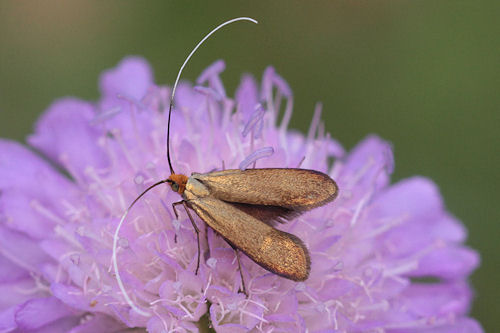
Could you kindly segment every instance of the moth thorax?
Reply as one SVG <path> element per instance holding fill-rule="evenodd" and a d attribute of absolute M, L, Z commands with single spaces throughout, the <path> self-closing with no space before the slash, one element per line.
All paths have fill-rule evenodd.
<path fill-rule="evenodd" d="M 171 174 L 167 181 L 170 185 L 173 191 L 178 193 L 181 195 L 184 193 L 188 179 L 189 178 L 185 175 L 179 174 Z"/>

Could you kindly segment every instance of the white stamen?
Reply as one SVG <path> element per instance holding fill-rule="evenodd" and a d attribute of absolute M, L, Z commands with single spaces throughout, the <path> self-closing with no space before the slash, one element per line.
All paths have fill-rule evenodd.
<path fill-rule="evenodd" d="M 125 95 L 121 94 L 117 94 L 117 98 L 125 101 L 135 106 L 139 109 L 141 110 L 145 109 L 145 107 L 141 102 L 130 96 Z"/>
<path fill-rule="evenodd" d="M 263 147 L 265 148 L 260 148 L 255 151 L 249 155 L 241 162 L 239 166 L 240 170 L 244 170 L 251 164 L 256 162 L 262 158 L 271 156 L 274 152 L 274 151 L 273 147 Z"/>
<path fill-rule="evenodd" d="M 262 158 L 271 156 L 274 152 L 274 149 L 271 147 L 264 147 L 257 150 L 244 159 L 240 164 L 239 167 L 240 170 L 244 170 L 251 164 Z"/>
<path fill-rule="evenodd" d="M 269 321 L 268 321 L 262 317 L 258 315 L 248 311 L 241 309 L 240 308 L 240 313 L 245 314 L 248 316 L 252 317 L 265 323 L 269 323 Z M 241 322 L 243 322 L 242 320 Z"/>
<path fill-rule="evenodd" d="M 116 142 L 120 148 L 127 161 L 132 168 L 132 169 L 137 170 L 139 169 L 135 162 L 135 160 L 131 155 L 126 144 L 124 142 L 122 138 L 121 133 L 119 129 L 114 129 L 110 131 L 114 137 Z"/>
<path fill-rule="evenodd" d="M 54 227 L 54 233 L 59 236 L 63 238 L 70 243 L 75 247 L 80 250 L 83 250 L 83 247 L 80 242 L 77 241 L 72 233 L 58 225 Z"/>
<path fill-rule="evenodd" d="M 222 96 L 215 90 L 209 87 L 200 86 L 196 86 L 195 85 L 194 90 L 199 93 L 213 98 L 215 101 L 219 102 L 222 100 Z"/>
<path fill-rule="evenodd" d="M 313 118 L 308 132 L 307 138 L 307 142 L 311 142 L 316 136 L 316 134 L 321 118 L 322 107 L 322 103 L 317 103 L 315 107 L 314 112 Z"/>
<path fill-rule="evenodd" d="M 304 291 L 306 289 L 306 285 L 302 282 L 300 282 L 296 284 L 295 289 L 297 291 Z"/>
<path fill-rule="evenodd" d="M 78 253 L 73 253 L 70 255 L 70 259 L 72 263 L 78 266 L 80 263 L 80 254 Z"/>
<path fill-rule="evenodd" d="M 417 269 L 419 265 L 418 260 L 416 259 L 410 259 L 409 261 L 403 262 L 393 267 L 385 269 L 383 273 L 384 276 L 387 277 L 396 276 L 400 276 L 411 272 Z"/>
<path fill-rule="evenodd" d="M 135 176 L 134 181 L 134 183 L 137 185 L 142 185 L 144 182 L 145 178 L 143 174 L 139 173 Z"/>
<path fill-rule="evenodd" d="M 91 125 L 95 125 L 97 124 L 105 121 L 120 113 L 122 111 L 121 107 L 117 106 L 107 110 L 106 110 L 100 113 L 93 118 L 90 122 Z"/>
<path fill-rule="evenodd" d="M 176 233 L 179 232 L 181 224 L 181 223 L 178 219 L 174 219 L 173 221 L 172 219 L 172 224 Z"/>
<path fill-rule="evenodd" d="M 125 249 L 129 247 L 129 243 L 127 239 L 125 238 L 119 238 L 118 243 L 119 247 Z"/>
<path fill-rule="evenodd" d="M 283 138 L 284 134 L 288 127 L 293 111 L 293 98 L 294 97 L 290 96 L 289 97 L 285 97 L 287 98 L 285 110 L 280 126 L 280 133 L 282 133 Z"/>
<path fill-rule="evenodd" d="M 253 130 L 257 132 L 259 132 L 262 127 L 263 118 L 265 113 L 265 111 L 262 106 L 261 104 L 257 104 L 255 108 L 255 110 L 250 117 L 250 118 L 244 128 L 242 133 L 243 137 L 246 137 L 251 130 Z M 256 133 L 256 134 L 260 134 L 261 133 Z"/>
<path fill-rule="evenodd" d="M 362 211 L 368 202 L 371 196 L 371 194 L 369 191 L 359 202 L 356 207 L 353 215 L 350 221 L 350 226 L 353 227 L 357 222 L 362 212 Z"/>
<path fill-rule="evenodd" d="M 207 266 L 208 266 L 213 269 L 215 268 L 217 263 L 217 259 L 212 257 L 213 258 L 209 258 L 206 262 Z"/>
<path fill-rule="evenodd" d="M 270 311 L 269 310 L 265 305 L 261 303 L 250 299 L 246 299 L 247 304 L 248 303 L 251 303 L 257 306 L 262 308 L 266 311 Z"/>
<path fill-rule="evenodd" d="M 38 200 L 34 199 L 30 201 L 30 207 L 32 208 L 42 216 L 54 222 L 59 225 L 63 225 L 65 224 L 65 220 L 59 217 L 50 210 L 45 207 L 47 206 L 42 205 Z"/>

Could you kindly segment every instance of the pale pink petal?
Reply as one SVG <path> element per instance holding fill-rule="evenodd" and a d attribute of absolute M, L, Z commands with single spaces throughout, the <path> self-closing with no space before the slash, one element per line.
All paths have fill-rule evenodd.
<path fill-rule="evenodd" d="M 89 103 L 74 99 L 67 98 L 58 101 L 51 105 L 38 122 L 35 130 L 35 134 L 31 135 L 28 140 L 31 145 L 37 148 L 53 160 L 64 168 L 77 179 L 81 179 L 85 177 L 87 168 L 101 169 L 108 165 L 109 161 L 103 149 L 97 143 L 102 133 L 98 127 L 91 125 L 91 121 L 95 116 L 94 106 Z"/>
<path fill-rule="evenodd" d="M 71 311 L 68 307 L 54 297 L 49 297 L 45 298 L 39 298 L 28 301 L 22 305 L 16 313 L 15 320 L 20 330 L 32 330 L 39 329 L 48 324 L 55 322 L 60 319 L 76 314 L 76 312 Z"/>

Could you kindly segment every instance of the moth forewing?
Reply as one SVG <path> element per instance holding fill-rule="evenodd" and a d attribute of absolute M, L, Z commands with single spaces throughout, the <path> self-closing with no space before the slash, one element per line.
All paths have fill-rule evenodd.
<path fill-rule="evenodd" d="M 191 176 L 206 186 L 212 196 L 223 201 L 248 204 L 285 207 L 293 210 L 302 211 L 321 206 L 335 199 L 338 193 L 338 188 L 336 184 L 328 175 L 314 170 L 287 168 L 268 168 L 264 169 L 252 169 L 242 170 L 236 169 L 200 174 L 196 173 Z"/>
<path fill-rule="evenodd" d="M 235 247 L 242 251 L 255 262 L 264 268 L 278 275 L 297 281 L 302 281 L 308 278 L 310 267 L 310 261 L 308 252 L 302 241 L 295 236 L 276 229 L 231 205 L 212 196 L 206 187 L 195 179 L 189 178 L 183 197 L 187 203 L 197 214 L 200 218 Z"/>

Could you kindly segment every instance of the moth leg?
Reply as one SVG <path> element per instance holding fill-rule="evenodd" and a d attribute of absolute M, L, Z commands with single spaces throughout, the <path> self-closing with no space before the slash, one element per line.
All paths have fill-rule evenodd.
<path fill-rule="evenodd" d="M 197 260 L 197 265 L 195 273 L 196 276 L 197 274 L 199 269 L 200 263 L 200 251 L 201 253 L 200 246 L 200 232 L 197 226 L 196 225 L 187 205 L 186 201 L 182 200 L 184 201 L 179 202 L 182 203 L 185 208 L 187 214 L 191 222 L 193 227 L 195 230 L 197 238 L 198 251 Z"/>
<path fill-rule="evenodd" d="M 240 259 L 240 253 L 239 249 L 235 247 L 230 243 L 229 243 L 235 252 L 238 264 L 239 271 L 240 273 L 242 288 L 243 293 L 245 294 L 247 298 L 249 297 L 245 284 L 242 269 Z"/>
<path fill-rule="evenodd" d="M 179 216 L 177 211 L 176 206 L 182 204 L 183 201 L 178 201 L 180 202 L 176 202 L 172 203 L 172 207 L 177 220 L 179 219 Z M 174 238 L 174 242 L 177 243 L 177 233 L 175 233 Z"/>
<path fill-rule="evenodd" d="M 205 238 L 207 246 L 207 249 L 205 253 L 204 259 L 207 260 L 209 257 L 210 259 L 210 247 L 208 237 L 208 227 L 206 223 L 204 224 Z"/>

